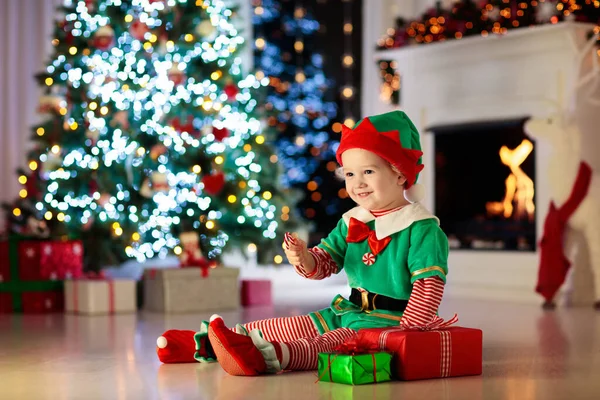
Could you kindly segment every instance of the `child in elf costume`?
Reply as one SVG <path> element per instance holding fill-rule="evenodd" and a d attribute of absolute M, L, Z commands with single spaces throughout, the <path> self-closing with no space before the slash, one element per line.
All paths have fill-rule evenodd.
<path fill-rule="evenodd" d="M 200 332 L 183 331 L 188 344 L 186 354 L 170 359 L 178 361 L 218 361 L 225 371 L 233 375 L 256 375 L 287 370 L 315 370 L 319 352 L 329 352 L 353 336 L 360 328 L 395 327 L 430 329 L 446 324 L 437 314 L 447 274 L 448 243 L 437 218 L 419 203 L 423 189 L 415 183 L 422 168 L 419 132 L 404 112 L 394 111 L 362 119 L 353 129 L 344 126 L 336 157 L 343 171 L 347 193 L 359 205 L 345 213 L 334 230 L 315 247 L 309 249 L 304 242 L 289 234 L 284 239 L 286 256 L 299 275 L 309 279 L 324 279 L 345 269 L 352 294 L 347 299 L 338 294 L 328 308 L 313 312 L 308 315 L 255 321 L 229 329 L 218 315 L 214 315 L 209 323 L 203 322 Z M 158 344 L 159 358 L 167 363 L 167 339 L 163 336 Z M 194 357 L 189 353 L 192 336 L 196 344 Z"/>

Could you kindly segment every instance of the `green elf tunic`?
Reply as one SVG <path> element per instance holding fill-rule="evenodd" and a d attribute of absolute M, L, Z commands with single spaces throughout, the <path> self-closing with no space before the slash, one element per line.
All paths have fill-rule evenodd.
<path fill-rule="evenodd" d="M 318 246 L 329 254 L 338 266 L 338 272 L 345 269 L 350 287 L 402 300 L 408 300 L 411 294 L 413 284 L 416 280 L 436 276 L 446 282 L 448 250 L 448 239 L 439 226 L 439 220 L 418 202 L 403 207 L 399 210 L 376 218 L 367 210 L 361 207 L 356 207 L 345 213 L 335 228 Z M 360 307 L 339 295 L 333 299 L 330 307 L 309 314 L 321 334 L 342 327 L 354 329 L 398 326 L 403 312 L 383 310 L 362 311 Z M 384 249 L 374 256 L 367 239 L 357 242 L 347 242 L 348 231 L 352 218 L 365 223 L 367 227 L 374 231 L 377 239 L 389 240 Z"/>

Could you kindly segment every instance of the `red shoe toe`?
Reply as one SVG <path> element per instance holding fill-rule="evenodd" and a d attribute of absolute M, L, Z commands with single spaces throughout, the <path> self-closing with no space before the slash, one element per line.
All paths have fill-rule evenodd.
<path fill-rule="evenodd" d="M 267 367 L 263 357 L 259 350 L 255 347 L 250 337 L 235 333 L 228 329 L 220 317 L 210 322 L 208 336 L 219 363 L 224 370 L 231 375 L 242 376 L 253 376 L 262 374 L 266 372 Z"/>
<path fill-rule="evenodd" d="M 159 360 L 164 363 L 188 363 L 197 362 L 194 358 L 195 347 L 194 338 L 195 332 L 190 330 L 169 330 L 157 339 L 157 343 L 156 350 Z"/>

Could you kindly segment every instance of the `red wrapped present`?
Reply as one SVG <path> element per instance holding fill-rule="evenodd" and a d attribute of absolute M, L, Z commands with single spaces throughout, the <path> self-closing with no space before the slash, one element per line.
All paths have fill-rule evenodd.
<path fill-rule="evenodd" d="M 20 241 L 18 245 L 18 256 L 19 260 L 18 265 L 20 279 L 24 281 L 53 280 L 61 280 L 80 277 L 82 275 L 83 263 L 83 250 L 81 241 L 77 240 L 63 241 Z"/>
<path fill-rule="evenodd" d="M 393 373 L 398 380 L 413 380 L 446 377 L 473 375 L 480 375 L 482 371 L 482 330 L 459 327 L 451 327 L 444 329 L 428 331 L 405 330 L 398 328 L 385 328 L 363 329 L 358 332 L 358 342 L 366 345 L 376 343 L 381 350 L 392 352 L 395 356 Z"/>
<path fill-rule="evenodd" d="M 13 311 L 12 296 L 10 293 L 1 293 L 0 291 L 0 314 L 7 313 L 12 313 Z"/>
<path fill-rule="evenodd" d="M 0 282 L 2 282 L 10 280 L 10 268 L 8 248 L 8 242 L 3 240 L 0 244 Z"/>
<path fill-rule="evenodd" d="M 30 314 L 61 312 L 64 308 L 63 294 L 60 290 L 57 291 L 26 292 L 22 294 L 22 299 L 23 313 Z"/>
<path fill-rule="evenodd" d="M 64 307 L 63 294 L 63 281 L 27 282 L 14 282 L 0 283 L 0 314 L 5 313 L 22 312 L 26 314 L 35 314 L 59 312 L 63 311 Z"/>
<path fill-rule="evenodd" d="M 241 298 L 242 306 L 272 305 L 271 280 L 242 280 L 241 285 Z"/>
<path fill-rule="evenodd" d="M 40 313 L 57 312 L 63 310 L 63 282 L 55 280 L 21 280 L 19 267 L 23 264 L 23 260 L 19 256 L 19 247 L 23 242 L 21 237 L 9 237 L 9 241 L 0 243 L 0 248 L 2 252 L 2 265 L 1 269 L 3 278 L 0 282 L 0 313 L 10 313 L 14 312 L 33 313 Z"/>

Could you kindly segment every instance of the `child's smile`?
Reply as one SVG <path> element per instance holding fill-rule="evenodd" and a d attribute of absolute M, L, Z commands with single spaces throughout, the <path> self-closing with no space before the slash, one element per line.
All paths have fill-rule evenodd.
<path fill-rule="evenodd" d="M 384 210 L 394 208 L 408 204 L 403 194 L 405 178 L 393 170 L 388 162 L 372 152 L 358 148 L 354 148 L 345 151 L 342 155 L 343 169 L 347 191 L 350 197 L 359 205 L 368 210 Z"/>

